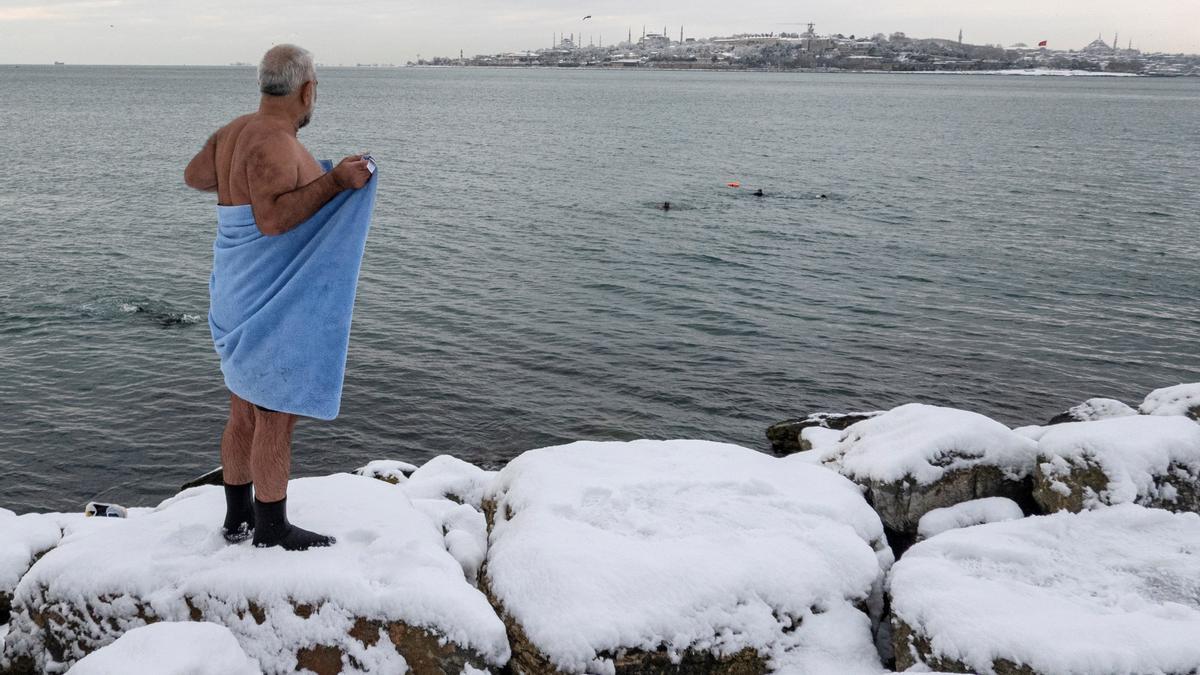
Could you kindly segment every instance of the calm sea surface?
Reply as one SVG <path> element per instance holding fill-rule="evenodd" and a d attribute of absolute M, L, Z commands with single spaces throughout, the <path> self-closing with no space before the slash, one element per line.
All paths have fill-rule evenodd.
<path fill-rule="evenodd" d="M 579 439 L 706 438 L 765 448 L 763 430 L 775 420 L 810 411 L 887 407 L 913 400 L 971 408 L 1012 424 L 1038 422 L 1089 396 L 1111 396 L 1136 404 L 1152 388 L 1200 378 L 1200 151 L 1200 80 L 402 69 L 322 70 L 317 114 L 300 138 L 321 158 L 369 150 L 381 161 L 380 197 L 360 284 L 341 417 L 333 423 L 302 422 L 296 434 L 296 475 L 346 470 L 384 456 L 419 462 L 445 452 L 493 466 L 527 449 Z M 0 139 L 5 159 L 0 215 L 0 505 L 17 510 L 78 508 L 91 498 L 148 506 L 173 493 L 181 482 L 215 466 L 227 399 L 204 317 L 215 219 L 212 197 L 183 187 L 181 169 L 213 129 L 258 104 L 252 69 L 51 67 L 0 67 Z M 768 196 L 724 187 L 735 180 Z"/>

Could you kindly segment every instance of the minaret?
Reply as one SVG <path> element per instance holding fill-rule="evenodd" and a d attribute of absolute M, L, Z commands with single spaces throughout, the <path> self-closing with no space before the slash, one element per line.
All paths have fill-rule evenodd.
<path fill-rule="evenodd" d="M 958 44 L 962 46 L 963 40 L 963 33 L 961 27 L 958 34 Z"/>
<path fill-rule="evenodd" d="M 679 43 L 682 45 L 684 42 L 684 28 L 681 24 L 680 32 L 680 36 Z"/>
<path fill-rule="evenodd" d="M 628 37 L 627 39 L 628 43 L 632 45 L 632 30 L 631 26 L 629 27 L 628 28 Z"/>

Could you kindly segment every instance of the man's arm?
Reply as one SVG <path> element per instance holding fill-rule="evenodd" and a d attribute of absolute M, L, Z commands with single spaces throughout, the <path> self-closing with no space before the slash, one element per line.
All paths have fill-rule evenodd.
<path fill-rule="evenodd" d="M 185 184 L 194 189 L 209 192 L 218 190 L 218 181 L 216 167 L 216 142 L 217 134 L 213 133 L 206 142 L 204 146 L 189 163 L 184 172 L 184 178 Z"/>
<path fill-rule="evenodd" d="M 330 172 L 303 186 L 295 187 L 297 172 L 295 155 L 289 143 L 266 141 L 249 152 L 247 172 L 253 214 L 260 233 L 269 236 L 284 234 L 312 216 L 338 193 L 346 189 L 356 189 L 365 185 L 370 176 L 366 161 L 357 156 L 345 158 Z"/>

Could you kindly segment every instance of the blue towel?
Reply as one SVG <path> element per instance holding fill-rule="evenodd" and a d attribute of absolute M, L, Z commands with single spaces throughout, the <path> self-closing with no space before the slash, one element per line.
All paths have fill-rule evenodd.
<path fill-rule="evenodd" d="M 210 288 L 209 324 L 227 387 L 240 398 L 267 409 L 326 420 L 334 419 L 339 411 L 354 300 L 360 267 L 375 201 L 378 176 L 377 172 L 362 189 L 341 192 L 309 219 L 281 236 L 266 237 L 259 232 L 250 206 L 217 206 L 218 226 Z M 324 171 L 331 171 L 332 162 L 321 161 Z"/>

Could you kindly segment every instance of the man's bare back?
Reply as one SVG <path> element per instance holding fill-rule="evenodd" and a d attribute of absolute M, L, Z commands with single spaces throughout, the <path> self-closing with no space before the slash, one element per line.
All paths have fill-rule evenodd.
<path fill-rule="evenodd" d="M 317 161 L 288 129 L 269 119 L 264 119 L 256 112 L 235 119 L 215 134 L 219 203 L 223 205 L 240 205 L 251 204 L 250 175 L 261 181 L 265 172 L 279 172 L 282 185 L 292 190 L 320 178 L 324 171 Z M 278 156 L 276 162 L 263 162 L 264 156 Z M 279 148 L 265 148 L 272 144 Z"/>
<path fill-rule="evenodd" d="M 345 158 L 328 174 L 295 136 L 300 124 L 294 117 L 295 111 L 260 110 L 237 118 L 213 134 L 185 170 L 185 183 L 197 189 L 217 192 L 219 204 L 228 206 L 251 205 L 260 231 L 267 235 L 282 234 L 310 217 L 341 190 L 361 188 L 371 176 L 366 162 L 360 154 Z"/>

